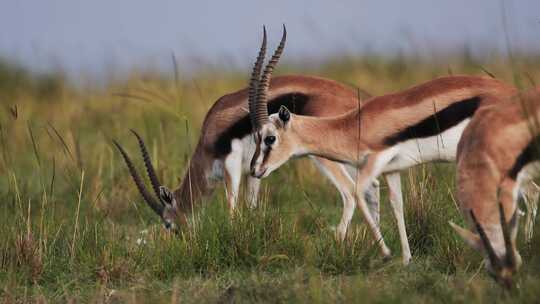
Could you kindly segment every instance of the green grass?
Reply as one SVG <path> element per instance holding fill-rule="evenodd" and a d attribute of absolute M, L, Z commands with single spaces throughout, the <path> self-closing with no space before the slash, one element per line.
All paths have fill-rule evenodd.
<path fill-rule="evenodd" d="M 206 110 L 218 97 L 245 85 L 247 76 L 242 73 L 204 73 L 176 81 L 158 73 L 132 73 L 125 79 L 109 82 L 105 88 L 91 87 L 75 88 L 58 75 L 37 75 L 3 62 L 0 66 L 1 109 L 0 119 L 0 299 L 6 302 L 34 302 L 45 301 L 202 303 L 207 302 L 404 302 L 408 303 L 455 302 L 536 302 L 540 295 L 540 229 L 531 245 L 519 244 L 525 263 L 517 278 L 518 288 L 511 293 L 504 293 L 484 272 L 480 256 L 463 244 L 446 223 L 450 220 L 463 223 L 454 198 L 454 165 L 446 164 L 421 166 L 403 174 L 406 220 L 413 257 L 412 266 L 401 266 L 399 238 L 388 205 L 386 189 L 382 192 L 382 228 L 385 239 L 393 251 L 394 259 L 384 263 L 357 211 L 346 241 L 335 242 L 333 230 L 340 218 L 341 202 L 336 191 L 304 159 L 289 163 L 263 183 L 261 206 L 253 211 L 243 207 L 233 219 L 228 213 L 222 188 L 218 188 L 194 217 L 194 223 L 177 237 L 162 230 L 156 217 L 143 203 L 130 179 L 123 163 L 111 144 L 113 138 L 118 139 L 135 157 L 137 146 L 128 130 L 133 127 L 146 138 L 159 175 L 166 185 L 178 185 Z M 521 58 L 515 65 L 528 73 L 510 71 L 496 56 L 480 63 L 463 56 L 445 59 L 443 65 L 407 58 L 388 59 L 372 57 L 335 60 L 308 72 L 359 85 L 375 95 L 395 90 L 448 73 L 449 65 L 453 73 L 482 74 L 478 66 L 484 66 L 502 80 L 528 79 L 531 86 L 540 68 L 539 58 Z M 300 73 L 307 70 L 286 66 L 281 71 Z"/>

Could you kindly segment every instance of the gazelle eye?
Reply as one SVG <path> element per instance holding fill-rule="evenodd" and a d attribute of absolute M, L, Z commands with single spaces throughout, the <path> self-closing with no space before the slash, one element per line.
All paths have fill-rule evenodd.
<path fill-rule="evenodd" d="M 276 138 L 275 136 L 271 135 L 270 136 L 266 136 L 264 140 L 265 144 L 268 146 L 272 145 L 275 142 Z"/>

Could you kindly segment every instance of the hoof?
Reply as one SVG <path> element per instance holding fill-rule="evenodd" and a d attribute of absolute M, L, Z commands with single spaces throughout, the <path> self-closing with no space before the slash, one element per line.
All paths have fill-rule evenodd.
<path fill-rule="evenodd" d="M 405 266 L 405 267 L 409 265 L 410 265 L 411 261 L 412 261 L 412 257 L 404 257 L 402 260 L 403 266 Z"/>

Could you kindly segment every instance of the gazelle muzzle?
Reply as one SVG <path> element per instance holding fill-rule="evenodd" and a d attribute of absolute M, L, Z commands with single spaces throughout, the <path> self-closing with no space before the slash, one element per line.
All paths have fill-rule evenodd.
<path fill-rule="evenodd" d="M 497 255 L 483 228 L 477 219 L 473 211 L 470 209 L 470 215 L 484 247 L 491 265 L 491 273 L 494 279 L 500 284 L 507 289 L 511 289 L 513 285 L 513 276 L 517 271 L 518 263 L 510 230 L 509 225 L 505 217 L 503 204 L 499 202 L 499 210 L 500 220 L 505 246 L 505 255 L 502 259 Z M 510 226 L 515 228 L 518 223 L 519 217 L 517 207 L 510 221 Z"/>

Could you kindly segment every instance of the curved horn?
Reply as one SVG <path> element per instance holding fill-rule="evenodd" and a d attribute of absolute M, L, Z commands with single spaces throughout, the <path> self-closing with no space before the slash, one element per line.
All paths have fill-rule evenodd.
<path fill-rule="evenodd" d="M 477 231 L 479 235 L 485 250 L 487 254 L 491 264 L 495 272 L 499 272 L 503 267 L 500 260 L 496 254 L 491 243 L 488 238 L 484 230 L 478 221 L 471 208 L 470 213 L 471 217 Z"/>
<path fill-rule="evenodd" d="M 502 203 L 499 202 L 499 208 L 500 218 L 502 229 L 505 246 L 506 256 L 505 262 L 506 266 L 512 268 L 510 269 L 515 269 L 517 264 L 516 259 L 515 252 L 512 244 L 511 235 L 508 223 L 506 220 Z M 514 225 L 517 220 L 517 208 L 510 221 Z"/>
<path fill-rule="evenodd" d="M 251 123 L 253 129 L 257 129 L 260 127 L 257 122 L 255 114 L 256 112 L 256 103 L 258 86 L 260 79 L 260 75 L 266 52 L 267 36 L 265 26 L 263 26 L 263 40 L 255 63 L 252 72 L 249 85 L 248 94 L 248 101 Z"/>
<path fill-rule="evenodd" d="M 154 191 L 156 195 L 159 199 L 160 203 L 164 204 L 163 200 L 161 199 L 160 190 L 161 183 L 160 183 L 150 159 L 149 154 L 143 141 L 139 134 L 135 131 L 135 130 L 131 129 L 130 130 L 136 137 L 138 141 L 142 156 L 143 156 L 144 163 Z"/>
<path fill-rule="evenodd" d="M 277 64 L 284 49 L 287 34 L 285 25 L 283 25 L 283 32 L 281 40 L 278 46 L 269 62 L 266 66 L 260 80 L 257 92 L 257 97 L 255 117 L 259 125 L 263 125 L 263 124 L 268 122 L 267 95 L 273 70 Z"/>
<path fill-rule="evenodd" d="M 155 200 L 147 190 L 142 181 L 131 161 L 129 157 L 122 147 L 117 142 L 113 140 L 114 145 L 117 147 L 121 154 L 138 189 L 140 193 L 144 199 L 151 208 L 153 210 L 162 218 L 163 210 L 163 206 L 158 204 Z"/>

